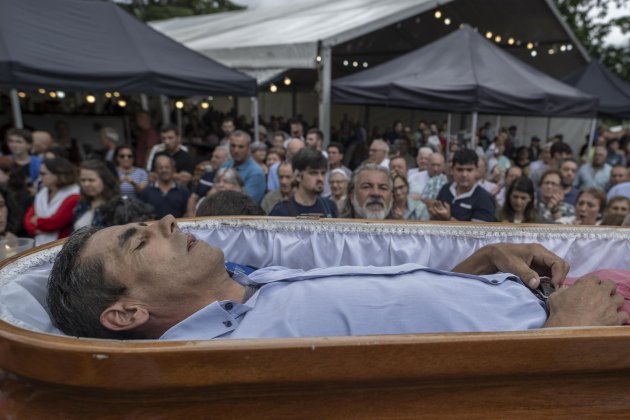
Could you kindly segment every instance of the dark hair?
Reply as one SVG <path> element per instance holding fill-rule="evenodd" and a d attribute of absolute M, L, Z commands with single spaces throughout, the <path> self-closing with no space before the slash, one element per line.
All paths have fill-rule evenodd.
<path fill-rule="evenodd" d="M 521 176 L 513 181 L 506 193 L 504 205 L 501 211 L 501 218 L 503 221 L 514 222 L 515 212 L 511 202 L 511 194 L 515 191 L 525 193 L 531 198 L 525 209 L 523 223 L 530 223 L 536 221 L 535 194 L 535 188 L 533 183 L 529 177 L 525 176 Z"/>
<path fill-rule="evenodd" d="M 259 204 L 249 196 L 240 192 L 232 191 L 220 191 L 202 200 L 196 212 L 196 216 L 214 216 L 259 215 L 264 216 L 266 214 Z"/>
<path fill-rule="evenodd" d="M 107 227 L 117 225 L 122 225 L 130 223 L 149 221 L 155 219 L 155 210 L 152 205 L 131 197 L 123 196 L 118 195 L 108 201 L 100 207 L 103 225 Z"/>
<path fill-rule="evenodd" d="M 97 160 L 86 160 L 80 164 L 80 169 L 91 170 L 97 173 L 103 184 L 103 191 L 100 196 L 106 201 L 110 200 L 120 192 L 119 187 L 119 180 L 106 165 L 104 162 Z M 81 187 L 81 195 L 82 199 L 90 203 L 95 197 L 87 197 Z"/>
<path fill-rule="evenodd" d="M 550 153 L 552 158 L 558 153 L 567 153 L 571 155 L 573 154 L 573 152 L 569 144 L 560 141 L 555 143 L 551 146 Z"/>
<path fill-rule="evenodd" d="M 113 279 L 107 274 L 103 261 L 100 256 L 85 257 L 81 256 L 90 238 L 99 228 L 88 226 L 78 230 L 67 239 L 63 247 L 56 257 L 48 279 L 47 305 L 55 326 L 68 335 L 81 337 L 122 339 L 131 338 L 141 338 L 136 331 L 113 331 L 108 329 L 101 324 L 100 319 L 102 312 L 118 300 L 126 291 L 126 287 Z"/>
<path fill-rule="evenodd" d="M 337 148 L 337 149 L 340 154 L 344 154 L 345 150 L 344 146 L 341 143 L 337 142 L 332 142 L 328 144 L 327 149 L 332 147 Z"/>
<path fill-rule="evenodd" d="M 308 148 L 303 148 L 294 155 L 292 160 L 293 168 L 296 171 L 302 172 L 308 168 L 313 169 L 327 169 L 327 160 L 321 152 Z"/>
<path fill-rule="evenodd" d="M 66 159 L 59 157 L 51 159 L 45 159 L 42 164 L 52 173 L 57 176 L 57 187 L 62 188 L 69 185 L 77 183 L 77 170 L 76 166 Z"/>
<path fill-rule="evenodd" d="M 127 149 L 131 151 L 132 155 L 135 156 L 135 150 L 133 146 L 128 144 L 121 144 L 115 148 L 115 156 L 117 157 L 121 149 L 122 150 Z"/>
<path fill-rule="evenodd" d="M 286 152 L 283 148 L 277 147 L 272 147 L 268 150 L 267 155 L 267 156 L 270 154 L 277 154 L 281 161 L 284 161 L 286 157 Z"/>
<path fill-rule="evenodd" d="M 53 146 L 49 148 L 48 149 L 45 153 L 50 153 L 54 155 L 56 157 L 67 159 L 69 159 L 69 152 L 67 149 L 57 146 Z"/>
<path fill-rule="evenodd" d="M 591 187 L 581 190 L 578 194 L 576 200 L 576 205 L 582 195 L 586 193 L 590 194 L 598 200 L 599 206 L 599 210 L 600 214 L 603 213 L 606 208 L 606 201 L 607 197 L 605 192 L 601 189 L 596 187 Z"/>
<path fill-rule="evenodd" d="M 7 232 L 17 233 L 21 227 L 21 222 L 17 203 L 14 199 L 12 193 L 4 187 L 0 187 L 0 194 L 4 199 L 7 210 L 7 217 L 5 231 L 0 232 L 1 235 Z"/>
<path fill-rule="evenodd" d="M 165 133 L 170 131 L 174 131 L 178 136 L 180 133 L 178 128 L 176 125 L 172 124 L 169 123 L 162 126 L 160 130 L 160 133 Z"/>
<path fill-rule="evenodd" d="M 32 135 L 30 131 L 25 129 L 13 128 L 10 129 L 6 131 L 5 137 L 7 141 L 9 136 L 15 136 L 23 138 L 26 142 L 26 143 L 31 144 L 33 143 Z"/>
<path fill-rule="evenodd" d="M 320 129 L 316 128 L 312 128 L 307 131 L 307 134 L 315 134 L 319 139 L 323 141 L 324 137 L 324 134 Z"/>
<path fill-rule="evenodd" d="M 471 149 L 463 148 L 465 149 L 460 149 L 455 152 L 452 161 L 452 165 L 458 164 L 463 165 L 473 164 L 476 168 L 478 165 L 479 157 L 476 152 Z"/>

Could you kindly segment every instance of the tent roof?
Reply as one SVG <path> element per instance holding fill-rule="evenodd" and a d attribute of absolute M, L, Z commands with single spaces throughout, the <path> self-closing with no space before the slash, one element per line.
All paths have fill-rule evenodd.
<path fill-rule="evenodd" d="M 621 119 L 630 117 L 630 85 L 618 77 L 609 70 L 599 61 L 593 60 L 590 64 L 564 78 L 564 82 L 585 92 L 598 97 L 599 101 L 598 112 L 604 115 Z"/>
<path fill-rule="evenodd" d="M 231 69 L 177 43 L 139 21 L 111 2 L 78 0 L 1 0 L 0 5 L 0 86 L 10 88 L 48 88 L 95 91 L 114 90 L 130 93 L 163 94 L 174 96 L 213 95 L 233 95 L 252 96 L 256 94 L 255 79 Z"/>
<path fill-rule="evenodd" d="M 373 68 L 332 81 L 332 102 L 371 105 L 387 105 L 458 112 L 476 111 L 486 113 L 521 115 L 591 116 L 595 114 L 597 99 L 550 77 L 522 62 L 487 40 L 467 25 L 460 29 L 429 45 Z"/>
<path fill-rule="evenodd" d="M 523 60 L 532 60 L 536 67 L 556 76 L 566 74 L 568 69 L 585 64 L 588 59 L 585 51 L 560 17 L 551 0 L 441 0 L 308 0 L 293 3 L 289 6 L 262 8 L 174 19 L 150 23 L 153 27 L 187 46 L 227 65 L 258 76 L 281 73 L 289 69 L 313 69 L 317 67 L 316 57 L 322 47 L 333 47 L 334 64 L 333 75 L 339 75 L 352 69 L 340 67 L 344 59 L 367 61 L 372 65 L 384 62 L 429 43 L 458 27 L 463 22 L 484 31 L 490 30 L 503 36 L 503 47 Z M 570 42 L 575 48 L 571 51 L 551 56 L 546 53 L 549 48 Z M 524 45 L 531 41 L 539 43 L 541 50 L 534 60 Z M 432 16 L 436 8 L 453 20 L 450 26 Z M 506 45 L 509 36 L 522 41 L 520 47 Z"/>

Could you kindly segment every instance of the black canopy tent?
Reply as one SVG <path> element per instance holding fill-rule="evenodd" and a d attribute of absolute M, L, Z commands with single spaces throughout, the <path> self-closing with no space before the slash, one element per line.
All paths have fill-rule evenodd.
<path fill-rule="evenodd" d="M 255 96 L 257 92 L 256 79 L 231 69 L 185 47 L 137 20 L 119 7 L 108 1 L 78 0 L 1 0 L 0 5 L 0 87 L 26 89 L 43 88 L 83 91 L 118 91 L 126 93 L 157 94 L 172 96 L 216 95 Z"/>
<path fill-rule="evenodd" d="M 484 38 L 467 25 L 428 45 L 368 70 L 334 80 L 332 84 L 332 102 L 347 104 L 393 106 L 453 112 L 473 112 L 473 134 L 476 128 L 476 118 L 478 112 L 502 115 L 593 117 L 596 113 L 598 99 L 550 77 L 515 58 Z"/>
<path fill-rule="evenodd" d="M 630 118 L 630 85 L 618 77 L 609 70 L 599 61 L 593 60 L 588 65 L 577 71 L 572 73 L 563 79 L 565 83 L 599 98 L 599 105 L 597 110 L 600 115 L 617 119 L 621 119 Z"/>

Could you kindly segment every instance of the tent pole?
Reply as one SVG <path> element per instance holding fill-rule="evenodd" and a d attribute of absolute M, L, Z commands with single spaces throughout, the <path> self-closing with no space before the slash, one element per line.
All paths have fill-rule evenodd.
<path fill-rule="evenodd" d="M 259 112 L 259 108 L 258 99 L 255 95 L 251 97 L 252 105 L 252 114 L 254 126 L 254 139 L 255 137 L 254 143 L 259 141 L 259 117 L 258 119 Z"/>
<path fill-rule="evenodd" d="M 478 114 L 475 110 L 472 114 L 472 124 L 471 133 L 470 148 L 474 150 L 475 150 L 476 146 L 475 145 L 475 140 L 477 128 L 478 118 Z"/>
<path fill-rule="evenodd" d="M 550 135 L 550 129 L 551 121 L 551 117 L 548 117 L 547 119 L 546 134 L 545 139 L 545 143 L 549 141 Z"/>
<path fill-rule="evenodd" d="M 497 115 L 496 122 L 496 130 L 497 136 L 501 128 L 501 116 L 499 115 Z"/>
<path fill-rule="evenodd" d="M 330 110 L 331 88 L 332 58 L 332 52 L 331 47 L 322 47 L 320 52 L 321 62 L 320 81 L 319 122 L 319 127 L 324 135 L 324 142 L 323 147 L 325 148 L 330 141 Z"/>
<path fill-rule="evenodd" d="M 18 93 L 16 89 L 10 89 L 10 97 L 12 108 L 14 120 L 14 127 L 20 129 L 24 128 L 21 109 L 19 99 Z"/>
<path fill-rule="evenodd" d="M 149 111 L 149 107 L 148 98 L 146 94 L 142 94 L 140 95 L 141 107 L 143 111 Z"/>
<path fill-rule="evenodd" d="M 452 116 L 453 115 L 449 112 L 447 116 L 447 138 L 446 149 L 444 152 L 445 157 L 446 155 L 447 165 L 448 163 L 448 156 L 450 151 L 451 137 Z"/>
<path fill-rule="evenodd" d="M 160 95 L 160 101 L 162 117 L 162 124 L 165 125 L 170 123 L 170 112 L 169 99 L 164 95 Z"/>
<path fill-rule="evenodd" d="M 176 116 L 177 120 L 177 125 L 178 131 L 183 138 L 182 113 L 182 109 L 178 108 L 177 107 L 177 112 Z"/>
<path fill-rule="evenodd" d="M 589 141 L 588 145 L 587 154 L 586 156 L 590 159 L 591 155 L 591 152 L 595 138 L 595 132 L 597 124 L 597 118 L 594 118 L 591 123 L 591 129 L 589 135 Z"/>

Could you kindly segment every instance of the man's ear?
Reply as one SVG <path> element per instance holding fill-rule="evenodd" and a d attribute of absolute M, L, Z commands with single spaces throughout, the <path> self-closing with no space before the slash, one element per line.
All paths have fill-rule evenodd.
<path fill-rule="evenodd" d="M 123 301 L 119 300 L 104 310 L 100 317 L 101 324 L 108 329 L 115 331 L 133 330 L 145 324 L 149 319 L 149 312 L 145 307 L 135 302 Z"/>

